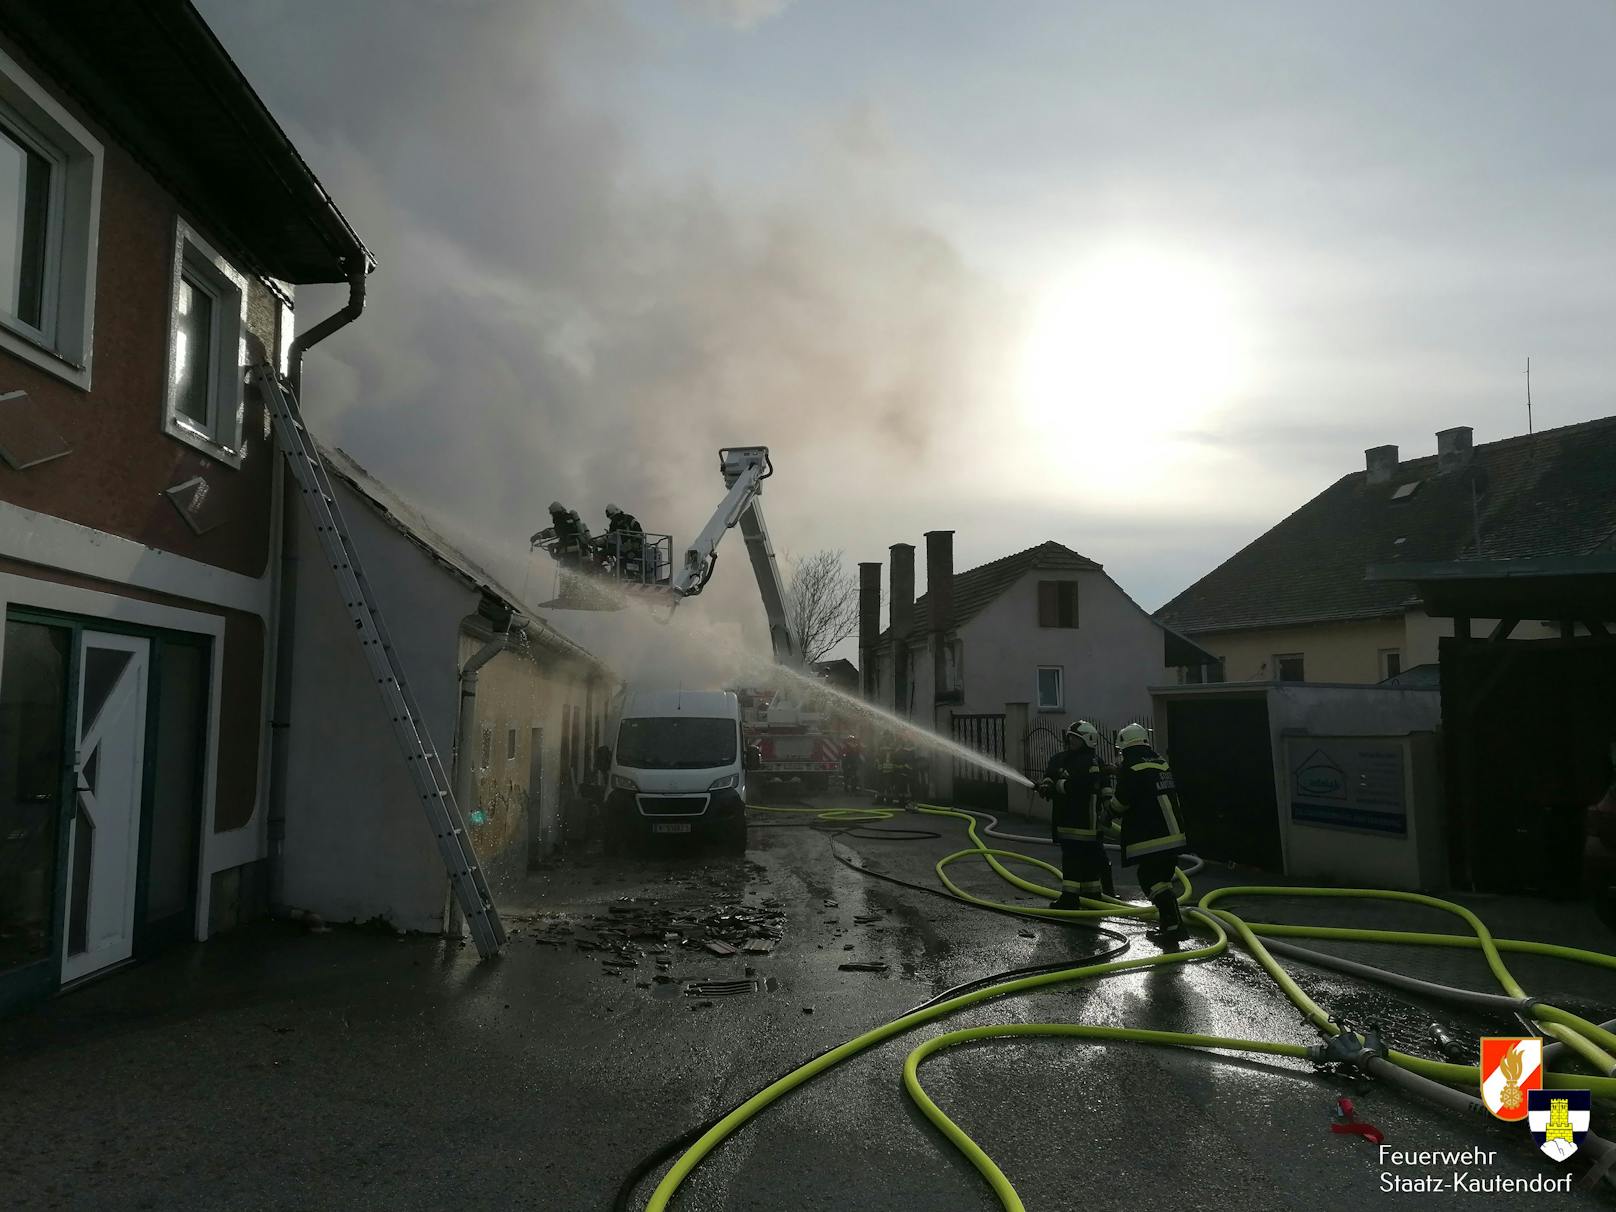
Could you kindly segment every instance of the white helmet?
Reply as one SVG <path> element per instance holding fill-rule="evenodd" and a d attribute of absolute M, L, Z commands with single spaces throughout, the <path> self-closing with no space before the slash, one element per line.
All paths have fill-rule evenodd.
<path fill-rule="evenodd" d="M 1149 743 L 1149 732 L 1145 727 L 1137 723 L 1130 723 L 1118 731 L 1116 744 L 1119 749 L 1123 749 Z"/>
<path fill-rule="evenodd" d="M 1065 735 L 1068 743 L 1079 742 L 1091 750 L 1097 749 L 1099 741 L 1099 734 L 1097 728 L 1090 722 L 1086 720 L 1077 720 L 1067 728 Z"/>
<path fill-rule="evenodd" d="M 605 507 L 605 513 L 609 518 L 620 514 L 624 511 L 614 503 L 608 503 Z"/>

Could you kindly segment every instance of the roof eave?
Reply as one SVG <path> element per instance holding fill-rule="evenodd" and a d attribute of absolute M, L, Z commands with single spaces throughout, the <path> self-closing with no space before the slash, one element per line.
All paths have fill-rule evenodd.
<path fill-rule="evenodd" d="M 261 276 L 295 284 L 347 281 L 376 267 L 374 258 L 192 3 L 127 0 L 114 11 L 87 0 L 12 0 L 0 10 L 0 25 L 59 86 L 70 94 L 191 213 L 211 227 Z M 145 37 L 144 48 L 168 70 L 184 74 L 184 86 L 195 94 L 196 105 L 225 117 L 263 175 L 221 183 L 171 119 L 152 121 L 158 101 L 138 105 L 141 97 L 110 69 L 143 49 L 130 41 Z M 115 12 L 119 42 L 112 46 L 95 36 Z M 285 198 L 286 212 L 262 204 L 265 189 Z M 302 232 L 288 239 L 285 215 L 293 215 Z"/>

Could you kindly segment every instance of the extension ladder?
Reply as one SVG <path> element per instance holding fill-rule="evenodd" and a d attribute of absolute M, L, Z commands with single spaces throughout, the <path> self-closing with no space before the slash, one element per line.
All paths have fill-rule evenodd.
<path fill-rule="evenodd" d="M 262 389 L 279 444 L 300 489 L 381 696 L 418 797 L 435 836 L 457 901 L 481 957 L 496 955 L 507 937 L 447 777 L 412 693 L 343 518 L 323 462 L 298 413 L 297 403 L 270 363 L 260 363 L 251 373 Z"/>

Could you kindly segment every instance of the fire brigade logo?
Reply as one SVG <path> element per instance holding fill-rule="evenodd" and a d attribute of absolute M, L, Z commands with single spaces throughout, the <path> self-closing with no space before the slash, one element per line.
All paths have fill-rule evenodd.
<path fill-rule="evenodd" d="M 1542 1040 L 1531 1037 L 1513 1037 L 1499 1038 L 1483 1037 L 1481 1041 L 1481 1096 L 1489 1111 L 1497 1118 L 1508 1121 L 1520 1121 L 1528 1117 L 1527 1095 L 1542 1088 Z"/>
<path fill-rule="evenodd" d="M 1528 1117 L 1531 1134 L 1543 1153 L 1557 1161 L 1564 1162 L 1576 1152 L 1590 1126 L 1592 1098 L 1589 1090 L 1536 1090 L 1528 1092 Z"/>

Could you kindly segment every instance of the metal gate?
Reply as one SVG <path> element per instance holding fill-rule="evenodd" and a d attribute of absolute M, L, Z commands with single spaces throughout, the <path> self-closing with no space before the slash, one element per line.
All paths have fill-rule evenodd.
<path fill-rule="evenodd" d="M 954 799 L 957 804 L 989 811 L 1004 811 L 1008 804 L 1008 786 L 1003 776 L 956 755 L 953 770 Z M 956 742 L 1001 764 L 1005 757 L 1005 714 L 954 714 L 951 719 L 952 736 Z"/>
<path fill-rule="evenodd" d="M 1037 724 L 1026 733 L 1024 749 L 1026 763 L 1023 773 L 1035 783 L 1042 779 L 1052 757 L 1063 748 L 1063 740 L 1060 734 L 1048 727 Z"/>

